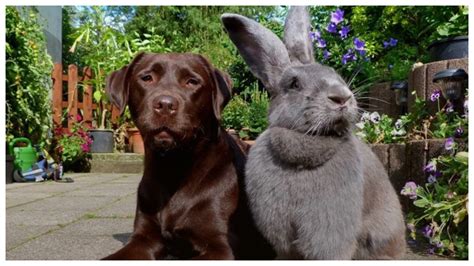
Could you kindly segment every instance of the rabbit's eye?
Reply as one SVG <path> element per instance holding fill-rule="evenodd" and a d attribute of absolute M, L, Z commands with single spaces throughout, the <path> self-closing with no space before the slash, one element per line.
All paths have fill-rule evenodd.
<path fill-rule="evenodd" d="M 295 78 L 294 78 L 291 83 L 290 86 L 292 89 L 298 89 L 299 87 L 299 83 L 297 79 Z"/>

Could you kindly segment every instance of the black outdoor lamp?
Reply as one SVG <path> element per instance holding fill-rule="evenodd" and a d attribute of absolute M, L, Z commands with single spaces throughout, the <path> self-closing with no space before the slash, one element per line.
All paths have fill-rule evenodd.
<path fill-rule="evenodd" d="M 396 105 L 401 107 L 400 108 L 401 114 L 405 114 L 407 111 L 408 91 L 408 82 L 406 81 L 396 81 L 392 83 L 390 88 L 395 92 L 395 98 Z"/>
<path fill-rule="evenodd" d="M 434 74 L 433 82 L 439 84 L 443 97 L 448 100 L 452 102 L 460 99 L 467 85 L 468 74 L 462 69 L 447 69 Z"/>

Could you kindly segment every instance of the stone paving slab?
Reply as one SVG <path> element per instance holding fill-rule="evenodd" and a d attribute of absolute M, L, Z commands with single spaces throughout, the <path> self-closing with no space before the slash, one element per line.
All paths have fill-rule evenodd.
<path fill-rule="evenodd" d="M 9 260 L 97 260 L 110 254 L 122 247 L 123 243 L 120 241 L 115 239 L 111 236 L 68 236 L 66 237 L 57 233 L 51 233 L 51 234 L 33 240 L 26 245 L 24 245 L 11 251 L 7 251 L 6 259 Z"/>
<path fill-rule="evenodd" d="M 92 173 L 90 174 L 66 174 L 74 179 L 75 183 L 58 183 L 54 182 L 38 183 L 15 183 L 6 185 L 6 197 L 7 201 L 6 216 L 6 260 L 97 260 L 114 252 L 124 245 L 132 232 L 136 201 L 136 193 L 141 174 L 104 174 Z M 419 251 L 413 252 L 408 252 L 406 258 L 411 260 L 426 259 L 438 259 L 439 257 L 427 255 Z"/>
<path fill-rule="evenodd" d="M 136 205 L 136 197 L 137 197 L 136 193 L 132 193 L 134 194 L 129 195 L 114 203 L 104 208 L 97 212 L 96 213 L 97 217 L 106 218 L 125 218 L 134 217 L 135 213 Z"/>

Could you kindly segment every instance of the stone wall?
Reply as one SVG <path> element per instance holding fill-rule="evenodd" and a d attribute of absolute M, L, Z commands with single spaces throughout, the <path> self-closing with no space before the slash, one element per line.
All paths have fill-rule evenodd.
<path fill-rule="evenodd" d="M 396 191 L 399 196 L 405 211 L 412 203 L 408 198 L 400 196 L 400 191 L 407 181 L 413 181 L 418 184 L 424 185 L 428 176 L 424 173 L 424 168 L 430 160 L 439 156 L 448 154 L 444 147 L 446 139 L 429 139 L 427 140 L 423 140 L 411 141 L 405 144 L 375 144 L 371 145 L 373 151 L 379 158 L 383 164 Z"/>
<path fill-rule="evenodd" d="M 411 111 L 416 96 L 410 93 L 415 90 L 417 96 L 427 101 L 427 105 L 429 112 L 433 114 L 437 112 L 438 109 L 437 102 L 433 103 L 430 100 L 430 96 L 434 91 L 439 89 L 438 85 L 432 82 L 434 75 L 440 71 L 451 68 L 463 68 L 468 74 L 468 58 L 464 58 L 460 59 L 456 59 L 440 61 L 424 64 L 416 67 L 409 73 L 408 82 L 408 112 Z M 395 93 L 390 88 L 390 82 L 386 82 L 376 84 L 369 89 L 368 96 L 369 98 L 367 102 L 369 103 L 366 109 L 371 112 L 376 111 L 382 114 L 386 114 L 395 118 L 400 115 L 400 107 L 395 104 Z M 442 107 L 447 101 L 442 97 L 439 98 Z"/>
<path fill-rule="evenodd" d="M 433 103 L 430 101 L 430 97 L 433 92 L 440 89 L 438 85 L 432 82 L 434 75 L 438 72 L 446 69 L 453 68 L 463 68 L 468 74 L 468 58 L 464 58 L 460 59 L 454 59 L 450 60 L 438 61 L 422 65 L 417 67 L 410 73 L 408 82 L 409 84 L 409 92 L 416 91 L 416 94 L 418 97 L 426 100 L 428 104 L 428 109 L 431 113 L 435 113 L 437 110 L 437 102 Z M 409 93 L 408 104 L 408 111 L 410 111 L 413 103 L 415 99 L 415 95 Z M 440 97 L 441 103 L 443 106 L 447 101 L 442 97 Z"/>

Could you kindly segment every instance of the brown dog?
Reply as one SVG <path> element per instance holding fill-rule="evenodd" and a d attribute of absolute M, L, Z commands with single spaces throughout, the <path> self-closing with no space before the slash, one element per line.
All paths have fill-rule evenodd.
<path fill-rule="evenodd" d="M 244 181 L 245 145 L 233 139 L 219 125 L 221 112 L 231 96 L 229 76 L 216 69 L 202 56 L 193 54 L 149 54 L 141 53 L 130 64 L 111 74 L 107 81 L 107 91 L 113 103 L 123 111 L 128 103 L 133 120 L 143 136 L 145 145 L 145 166 L 143 176 L 138 188 L 137 206 L 133 233 L 127 244 L 121 250 L 103 259 L 161 259 L 166 258 L 189 259 L 268 259 L 274 258 L 274 252 L 255 227 L 249 211 L 243 187 Z"/>

